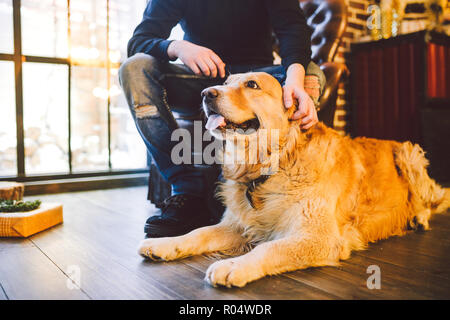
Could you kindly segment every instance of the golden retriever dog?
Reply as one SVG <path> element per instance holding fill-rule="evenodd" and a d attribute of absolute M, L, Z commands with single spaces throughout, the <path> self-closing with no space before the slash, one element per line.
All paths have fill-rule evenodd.
<path fill-rule="evenodd" d="M 427 161 L 421 148 L 408 142 L 404 143 L 365 138 L 351 139 L 320 123 L 305 132 L 301 130 L 298 121 L 289 120 L 296 107 L 286 109 L 283 104 L 282 88 L 276 79 L 265 73 L 232 74 L 223 85 L 209 88 L 203 92 L 203 107 L 208 118 L 207 128 L 219 139 L 225 139 L 225 153 L 234 152 L 243 139 L 245 151 L 256 141 L 259 161 L 250 161 L 251 155 L 244 158 L 248 161 L 224 163 L 223 174 L 226 180 L 221 187 L 221 196 L 227 208 L 220 223 L 198 229 L 179 237 L 146 239 L 140 244 L 139 253 L 151 259 L 167 261 L 200 254 L 222 253 L 234 256 L 213 263 L 207 270 L 205 280 L 213 286 L 243 286 L 262 277 L 314 266 L 336 266 L 340 260 L 349 258 L 352 250 L 363 250 L 370 242 L 405 234 L 408 229 L 429 229 L 429 219 L 433 213 L 445 211 L 450 205 L 450 191 L 441 187 L 426 174 Z M 266 137 L 274 137 L 268 132 L 276 131 L 278 139 L 270 138 L 268 143 L 263 143 L 263 132 Z M 266 160 L 277 152 L 277 167 L 273 171 L 273 161 Z M 234 129 L 243 129 L 225 134 Z"/>

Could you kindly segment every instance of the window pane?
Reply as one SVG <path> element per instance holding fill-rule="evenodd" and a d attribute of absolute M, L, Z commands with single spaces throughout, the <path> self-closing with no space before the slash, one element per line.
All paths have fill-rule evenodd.
<path fill-rule="evenodd" d="M 72 129 L 71 139 L 72 155 L 72 165 L 73 171 L 81 171 L 108 170 L 108 140 L 107 109 L 107 74 L 106 69 L 102 68 L 82 67 L 72 67 L 71 111 Z"/>
<path fill-rule="evenodd" d="M 145 145 L 138 133 L 134 122 L 132 119 L 126 100 L 119 85 L 117 75 L 117 69 L 112 69 L 111 90 L 110 89 L 111 101 L 110 109 L 111 117 L 111 160 L 113 169 L 122 169 L 145 168 L 147 165 L 147 153 Z"/>
<path fill-rule="evenodd" d="M 147 0 L 137 0 L 133 1 L 125 0 L 110 0 L 110 44 L 109 42 L 110 50 L 110 58 L 113 63 L 126 60 L 127 54 L 127 44 L 133 33 L 135 28 L 141 21 Z"/>
<path fill-rule="evenodd" d="M 22 46 L 23 54 L 28 55 L 55 57 L 67 57 L 68 53 L 68 41 L 67 36 L 68 32 L 67 5 L 67 0 L 22 0 L 21 9 L 22 37 Z"/>
<path fill-rule="evenodd" d="M 0 75 L 1 73 L 0 82 L 0 131 L 0 176 L 17 175 L 16 152 L 16 124 L 15 111 L 14 66 L 13 62 L 0 62 Z"/>
<path fill-rule="evenodd" d="M 26 174 L 47 173 L 65 173 L 69 171 L 68 158 L 68 69 L 66 65 L 58 65 L 35 63 L 24 63 L 23 68 L 24 116 L 25 143 L 25 168 Z"/>
<path fill-rule="evenodd" d="M 109 42 L 110 50 L 110 58 L 112 63 L 123 62 L 127 56 L 127 44 L 133 33 L 137 25 L 141 22 L 147 1 L 145 0 L 137 0 L 133 1 L 125 0 L 110 0 L 110 44 Z M 184 33 L 180 25 L 178 23 L 173 29 L 169 37 L 172 40 L 179 40 L 183 39 Z M 181 63 L 181 61 L 177 59 L 176 63 Z"/>
<path fill-rule="evenodd" d="M 146 160 L 147 156 L 145 145 L 139 135 L 133 121 L 126 101 L 118 82 L 117 69 L 113 68 L 111 71 L 111 87 L 110 91 L 111 101 L 110 109 L 111 117 L 111 161 L 113 169 L 124 169 L 143 168 L 147 166 Z M 142 16 L 146 5 L 146 0 L 138 0 L 130 2 L 129 0 L 110 0 L 110 59 L 113 65 L 124 61 L 127 56 L 127 44 L 136 26 L 142 20 Z"/>
<path fill-rule="evenodd" d="M 13 17 L 12 0 L 0 0 L 0 53 L 8 53 L 10 54 L 14 52 L 13 45 Z"/>
<path fill-rule="evenodd" d="M 70 19 L 71 25 L 71 57 L 74 62 L 87 63 L 95 63 L 101 60 L 105 62 L 106 58 L 107 13 L 106 0 L 99 1 L 87 0 L 77 0 L 75 1 L 71 1 L 70 5 L 71 15 Z"/>

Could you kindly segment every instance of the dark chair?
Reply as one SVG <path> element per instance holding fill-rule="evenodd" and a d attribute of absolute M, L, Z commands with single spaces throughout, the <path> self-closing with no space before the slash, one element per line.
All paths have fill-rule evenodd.
<path fill-rule="evenodd" d="M 300 6 L 303 10 L 307 19 L 307 23 L 311 27 L 312 33 L 311 41 L 312 43 L 312 60 L 319 65 L 325 74 L 327 80 L 325 88 L 320 100 L 320 104 L 318 108 L 318 114 L 319 120 L 323 122 L 328 126 L 333 127 L 333 123 L 336 107 L 337 93 L 340 81 L 345 77 L 348 71 L 345 65 L 333 62 L 335 57 L 347 24 L 347 7 L 344 0 L 311 0 L 309 1 L 300 1 Z M 150 167 L 148 199 L 158 207 L 163 200 L 169 196 L 171 191 L 170 186 L 162 177 L 153 162 Z M 174 112 L 174 115 L 180 127 L 186 128 L 192 130 L 194 120 L 201 120 L 201 114 L 189 115 Z M 209 179 L 214 180 L 217 176 L 220 169 L 216 166 L 199 165 L 199 169 L 205 170 L 205 176 Z M 276 39 L 274 39 L 274 51 L 278 51 Z"/>

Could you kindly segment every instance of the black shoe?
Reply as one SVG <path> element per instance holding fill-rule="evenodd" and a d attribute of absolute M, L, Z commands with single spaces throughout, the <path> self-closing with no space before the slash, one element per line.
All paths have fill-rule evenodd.
<path fill-rule="evenodd" d="M 174 195 L 165 200 L 161 209 L 161 215 L 151 217 L 147 219 L 144 230 L 148 238 L 171 237 L 182 235 L 201 227 L 214 224 L 217 221 L 212 220 L 211 214 L 207 207 L 206 203 L 203 198 L 182 194 Z"/>

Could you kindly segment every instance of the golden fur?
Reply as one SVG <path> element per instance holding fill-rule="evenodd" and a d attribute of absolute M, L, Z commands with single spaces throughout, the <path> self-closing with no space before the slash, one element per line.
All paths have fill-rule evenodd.
<path fill-rule="evenodd" d="M 352 250 L 362 250 L 369 243 L 392 236 L 405 234 L 408 229 L 429 229 L 428 222 L 432 213 L 445 211 L 450 205 L 450 191 L 442 188 L 429 177 L 426 170 L 427 161 L 421 148 L 408 142 L 404 143 L 364 138 L 353 139 L 341 136 L 337 132 L 321 123 L 305 132 L 301 131 L 298 123 L 288 120 L 295 107 L 286 110 L 283 105 L 281 87 L 273 77 L 263 73 L 232 75 L 223 86 L 214 87 L 221 93 L 215 106 L 218 112 L 238 124 L 256 115 L 261 127 L 255 134 L 244 137 L 247 149 L 251 140 L 258 141 L 258 147 L 268 158 L 277 149 L 279 163 L 275 172 L 252 192 L 253 207 L 246 196 L 247 183 L 261 175 L 262 170 L 271 165 L 269 161 L 262 160 L 255 164 L 224 164 L 223 170 L 226 181 L 222 187 L 221 195 L 227 208 L 222 221 L 217 225 L 200 228 L 182 236 L 170 238 L 147 239 L 141 242 L 139 253 L 155 260 L 172 260 L 192 255 L 217 252 L 243 252 L 249 247 L 254 249 L 242 255 L 215 262 L 207 269 L 206 280 L 213 285 L 234 286 L 243 286 L 247 283 L 265 276 L 312 266 L 337 265 L 339 260 L 349 258 Z M 279 138 L 274 145 L 259 143 L 261 129 L 278 130 Z M 226 153 L 236 148 L 236 136 L 226 137 Z M 248 80 L 255 80 L 261 88 L 257 90 L 244 87 Z M 219 137 L 221 132 L 214 131 L 215 135 Z"/>

